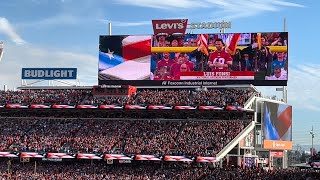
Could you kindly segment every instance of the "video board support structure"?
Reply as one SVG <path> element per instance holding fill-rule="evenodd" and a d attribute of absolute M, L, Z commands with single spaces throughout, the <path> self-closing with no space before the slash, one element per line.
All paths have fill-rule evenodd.
<path fill-rule="evenodd" d="M 283 99 L 286 104 L 288 100 L 287 99 L 287 86 L 283 86 L 283 90 L 282 88 L 283 94 Z M 286 22 L 286 17 L 284 17 L 284 32 L 286 32 L 286 25 L 287 27 Z"/>
<path fill-rule="evenodd" d="M 286 150 L 284 150 L 283 155 L 283 168 L 287 168 L 288 166 L 288 151 Z M 287 97 L 287 87 L 285 86 L 282 87 L 283 96 L 283 100 L 286 104 L 288 102 Z M 286 17 L 284 17 L 284 31 L 285 33 L 287 29 L 286 28 L 287 24 L 286 26 Z"/>

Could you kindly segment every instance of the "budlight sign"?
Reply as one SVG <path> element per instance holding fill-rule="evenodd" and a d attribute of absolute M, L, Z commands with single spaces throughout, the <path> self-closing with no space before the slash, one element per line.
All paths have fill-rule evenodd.
<path fill-rule="evenodd" d="M 22 79 L 38 79 L 45 80 L 64 79 L 77 79 L 77 68 L 22 68 Z"/>

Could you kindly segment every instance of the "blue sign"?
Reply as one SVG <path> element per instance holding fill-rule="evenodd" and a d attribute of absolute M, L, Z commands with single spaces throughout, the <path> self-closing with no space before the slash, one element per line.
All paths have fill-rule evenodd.
<path fill-rule="evenodd" d="M 36 79 L 47 80 L 62 79 L 66 80 L 67 79 L 77 79 L 77 68 L 22 68 L 22 74 L 21 78 L 24 79 Z"/>

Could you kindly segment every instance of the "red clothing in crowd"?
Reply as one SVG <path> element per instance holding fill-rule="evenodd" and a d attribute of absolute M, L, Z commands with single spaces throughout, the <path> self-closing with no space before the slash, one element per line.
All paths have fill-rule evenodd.
<path fill-rule="evenodd" d="M 174 64 L 174 61 L 170 60 L 171 59 L 166 60 L 162 59 L 162 60 L 158 62 L 157 67 L 157 69 L 160 69 L 165 66 L 170 67 Z"/>
<path fill-rule="evenodd" d="M 179 75 L 180 69 L 181 64 L 175 63 L 173 64 L 172 65 L 170 71 L 171 76 L 175 77 L 178 73 Z"/>
<path fill-rule="evenodd" d="M 162 77 L 160 76 L 156 76 L 155 75 L 154 80 L 172 80 L 172 77 L 170 76 L 166 76 Z"/>

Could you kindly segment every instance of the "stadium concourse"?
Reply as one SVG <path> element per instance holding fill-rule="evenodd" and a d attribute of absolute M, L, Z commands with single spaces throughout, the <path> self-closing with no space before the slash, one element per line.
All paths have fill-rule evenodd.
<path fill-rule="evenodd" d="M 52 89 L 9 91 L 0 91 L 0 179 L 7 179 L 284 179 L 288 178 L 293 179 L 319 178 L 319 173 L 314 170 L 282 170 L 266 171 L 261 168 L 242 169 L 229 163 L 222 168 L 218 167 L 216 155 L 253 121 L 253 113 L 242 108 L 250 97 L 261 95 L 252 88 L 220 88 L 201 91 L 190 89 L 174 89 L 170 90 L 154 89 L 140 89 L 135 94 L 124 96 L 95 96 L 92 89 Z"/>

